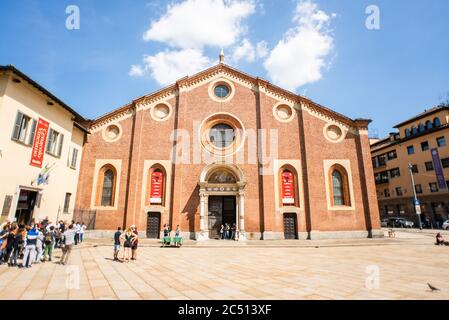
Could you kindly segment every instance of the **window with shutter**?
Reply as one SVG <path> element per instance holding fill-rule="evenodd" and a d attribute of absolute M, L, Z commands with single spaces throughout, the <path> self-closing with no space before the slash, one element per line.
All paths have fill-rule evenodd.
<path fill-rule="evenodd" d="M 76 168 L 77 162 L 77 160 L 78 150 L 74 148 L 72 153 L 71 166 L 72 168 Z"/>
<path fill-rule="evenodd" d="M 12 139 L 14 140 L 18 140 L 19 138 L 20 128 L 22 120 L 23 114 L 19 111 L 16 116 L 16 118 L 13 131 Z"/>
<path fill-rule="evenodd" d="M 59 143 L 58 153 L 57 156 L 60 157 L 62 152 L 63 145 L 64 139 L 64 135 L 62 134 L 60 134 Z"/>
<path fill-rule="evenodd" d="M 28 143 L 29 145 L 33 145 L 34 141 L 35 134 L 37 123 L 38 122 L 34 119 L 33 118 L 32 123 L 31 130 Z"/>
<path fill-rule="evenodd" d="M 51 148 L 53 136 L 53 129 L 50 128 L 49 131 L 47 139 L 46 147 L 46 151 L 49 152 L 51 151 Z"/>

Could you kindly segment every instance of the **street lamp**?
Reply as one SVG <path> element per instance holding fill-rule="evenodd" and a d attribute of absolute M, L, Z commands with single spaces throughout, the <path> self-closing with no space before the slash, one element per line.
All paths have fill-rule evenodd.
<path fill-rule="evenodd" d="M 420 204 L 418 199 L 415 187 L 415 184 L 413 172 L 413 167 L 411 163 L 409 163 L 408 168 L 410 173 L 412 185 L 412 188 L 414 196 L 414 202 L 415 212 L 417 215 L 418 219 L 419 229 L 422 230 L 422 226 L 421 219 L 420 214 L 421 216 L 420 208 L 419 208 Z"/>

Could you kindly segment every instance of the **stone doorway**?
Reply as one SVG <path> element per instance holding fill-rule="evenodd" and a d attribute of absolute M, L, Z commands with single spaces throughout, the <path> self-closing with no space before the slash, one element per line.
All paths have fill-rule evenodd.
<path fill-rule="evenodd" d="M 245 212 L 245 191 L 246 181 L 240 168 L 234 165 L 218 163 L 212 164 L 204 168 L 200 176 L 199 182 L 200 190 L 200 230 L 196 234 L 196 240 L 200 240 L 217 239 L 221 237 L 219 231 L 222 223 L 236 224 L 236 240 L 246 240 L 244 210 Z"/>

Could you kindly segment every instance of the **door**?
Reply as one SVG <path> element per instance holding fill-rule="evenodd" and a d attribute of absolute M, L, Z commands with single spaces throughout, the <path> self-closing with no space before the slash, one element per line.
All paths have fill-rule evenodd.
<path fill-rule="evenodd" d="M 209 213 L 208 218 L 209 238 L 212 239 L 219 239 L 220 237 L 220 228 L 222 224 L 223 205 L 223 201 L 222 197 L 209 197 Z"/>
<path fill-rule="evenodd" d="M 148 212 L 147 231 L 147 238 L 152 239 L 159 239 L 160 235 L 161 214 L 158 212 L 150 212 L 149 214 Z"/>
<path fill-rule="evenodd" d="M 284 235 L 285 239 L 297 239 L 297 218 L 295 213 L 285 213 L 284 216 Z"/>
<path fill-rule="evenodd" d="M 220 239 L 220 229 L 222 224 L 229 224 L 231 227 L 236 221 L 236 198 L 232 196 L 210 196 L 209 199 L 209 213 L 208 217 L 209 237 L 211 239 Z"/>
<path fill-rule="evenodd" d="M 32 221 L 35 204 L 37 195 L 38 192 L 21 189 L 20 192 L 16 210 L 15 218 L 18 223 L 28 225 Z"/>

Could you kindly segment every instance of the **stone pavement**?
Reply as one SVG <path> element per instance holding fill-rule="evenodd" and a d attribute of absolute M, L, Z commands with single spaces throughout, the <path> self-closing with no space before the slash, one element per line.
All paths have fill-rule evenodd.
<path fill-rule="evenodd" d="M 366 240 L 348 240 L 332 247 L 329 242 L 316 242 L 311 246 L 302 246 L 301 241 L 291 242 L 288 247 L 284 242 L 265 244 L 254 242 L 246 246 L 218 246 L 217 242 L 210 246 L 174 248 L 162 248 L 150 245 L 139 248 L 137 261 L 122 263 L 112 261 L 112 246 L 108 243 L 86 243 L 74 249 L 69 267 L 51 263 L 42 263 L 25 270 L 0 265 L 0 299 L 196 299 L 343 299 L 449 299 L 449 247 L 437 247 L 432 244 L 433 237 L 425 235 L 415 235 L 411 237 L 399 231 L 397 239 L 377 239 L 375 245 L 366 244 Z M 442 290 L 437 292 L 429 292 L 428 282 Z"/>

